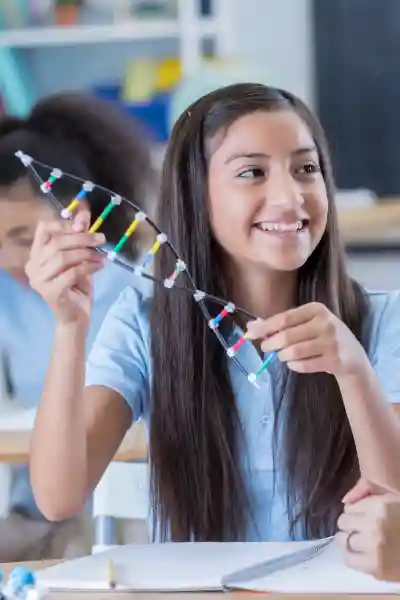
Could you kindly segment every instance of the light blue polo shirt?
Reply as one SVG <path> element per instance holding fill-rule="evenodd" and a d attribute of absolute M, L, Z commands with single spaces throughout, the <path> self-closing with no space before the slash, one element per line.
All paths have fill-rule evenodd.
<path fill-rule="evenodd" d="M 241 458 L 240 467 L 250 501 L 252 517 L 245 537 L 246 541 L 290 540 L 288 522 L 285 506 L 285 491 L 282 486 L 274 485 L 273 437 L 274 417 L 273 393 L 279 385 L 280 364 L 278 360 L 271 365 L 270 371 L 262 373 L 262 384 L 259 389 L 252 386 L 234 363 L 229 359 L 230 376 L 235 396 L 244 437 L 246 452 Z M 88 359 L 86 377 L 86 385 L 101 385 L 117 391 L 131 407 L 133 419 L 143 418 L 149 422 L 150 392 L 150 383 L 153 376 L 150 357 L 150 329 L 148 315 L 151 298 L 149 294 L 144 295 L 131 288 L 127 288 L 112 308 L 102 326 Z M 391 402 L 400 402 L 400 292 L 385 293 L 371 293 L 372 317 L 369 357 Z M 244 344 L 240 356 L 248 371 L 256 371 L 260 364 L 260 358 L 255 348 L 250 344 Z M 241 335 L 237 329 L 233 334 L 233 342 Z M 278 467 L 275 467 L 276 482 L 280 480 Z"/>
<path fill-rule="evenodd" d="M 21 406 L 29 408 L 37 405 L 40 399 L 52 349 L 55 320 L 49 308 L 40 296 L 30 288 L 20 284 L 4 271 L 0 269 L 0 348 L 6 351 L 10 361 L 12 378 L 15 389 L 16 401 Z M 148 286 L 145 280 L 138 278 L 109 261 L 103 270 L 94 275 L 94 299 L 91 323 L 86 349 L 88 353 L 109 309 L 113 305 L 127 285 L 137 286 L 144 291 Z M 34 501 L 29 480 L 27 467 L 17 467 L 15 471 L 11 499 L 11 507 L 19 507 L 34 516 L 41 517 Z"/>

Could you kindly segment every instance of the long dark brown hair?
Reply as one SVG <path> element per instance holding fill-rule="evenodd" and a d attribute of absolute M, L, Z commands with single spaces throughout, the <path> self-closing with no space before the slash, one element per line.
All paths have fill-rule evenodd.
<path fill-rule="evenodd" d="M 184 294 L 176 294 L 156 287 L 151 309 L 153 380 L 150 442 L 151 452 L 151 478 L 155 519 L 162 540 L 170 536 L 175 540 L 218 541 L 243 539 L 249 515 L 249 504 L 239 467 L 240 423 L 229 376 L 226 355 L 210 330 L 196 303 Z M 298 274 L 297 305 L 315 301 L 323 303 L 346 324 L 359 340 L 364 344 L 364 327 L 368 310 L 368 301 L 363 291 L 346 273 L 344 253 L 339 239 L 334 201 L 334 187 L 331 164 L 324 134 L 318 121 L 301 101 L 287 92 L 257 84 L 237 84 L 213 92 L 193 103 L 175 124 L 164 165 L 158 223 L 173 241 L 192 274 L 198 288 L 219 296 L 225 295 L 224 276 L 208 219 L 208 187 L 207 142 L 242 116 L 255 111 L 293 110 L 304 120 L 313 135 L 318 151 L 329 200 L 327 227 L 318 246 Z M 286 371 L 285 384 L 276 407 L 277 416 L 282 415 L 283 435 L 277 459 L 282 460 L 287 484 L 288 519 L 292 531 L 300 524 L 303 536 L 310 538 L 332 534 L 344 494 L 357 479 L 359 471 L 355 445 L 336 379 L 328 374 L 301 375 Z M 156 275 L 163 277 L 172 268 L 168 258 L 160 253 L 155 260 Z"/>

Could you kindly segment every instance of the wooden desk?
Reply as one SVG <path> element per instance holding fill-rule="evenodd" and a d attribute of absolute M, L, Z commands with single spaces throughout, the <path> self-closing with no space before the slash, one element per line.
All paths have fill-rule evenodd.
<path fill-rule="evenodd" d="M 350 238 L 365 233 L 369 233 L 375 230 L 380 230 L 397 225 L 400 227 L 400 198 L 386 198 L 369 207 L 356 209 L 339 209 L 339 225 L 344 235 Z"/>
<path fill-rule="evenodd" d="M 269 600 L 311 600 L 318 600 L 319 598 L 325 600 L 349 600 L 350 598 L 356 600 L 373 600 L 379 598 L 386 600 L 399 600 L 400 595 L 337 595 L 329 594 L 324 595 L 316 594 L 311 595 L 268 594 L 264 594 L 248 592 L 232 592 L 227 595 L 233 596 L 235 600 L 254 600 L 255 597 L 264 597 Z M 226 597 L 227 593 L 220 593 L 216 592 L 212 593 L 153 593 L 122 593 L 118 592 L 116 597 L 118 600 L 221 600 Z M 103 592 L 99 593 L 77 592 L 60 592 L 50 594 L 47 598 L 52 600 L 58 598 L 62 600 L 102 600 L 113 597 L 113 593 L 108 593 Z M 43 561 L 41 562 L 19 563 L 34 571 L 54 565 L 60 561 Z M 0 566 L 4 571 L 6 577 L 17 564 L 0 564 Z"/>
<path fill-rule="evenodd" d="M 31 435 L 30 431 L 0 432 L 0 463 L 19 464 L 28 464 Z M 114 460 L 123 462 L 147 460 L 147 435 L 145 427 L 143 423 L 137 423 L 126 435 L 114 459 Z"/>
<path fill-rule="evenodd" d="M 28 464 L 30 447 L 31 435 L 31 431 L 0 432 L 0 479 L 5 490 L 11 486 L 11 469 L 10 465 L 21 464 Z M 115 456 L 114 460 L 118 462 L 142 462 L 147 460 L 148 454 L 147 432 L 144 424 L 139 421 L 132 429 L 128 431 Z M 114 543 L 115 529 L 114 518 L 105 516 L 97 516 L 96 521 L 94 545 L 100 545 L 104 543 L 103 537 L 105 531 L 110 538 L 109 543 Z M 6 514 L 8 505 L 8 497 L 5 497 L 2 504 L 0 497 L 0 514 Z"/>
<path fill-rule="evenodd" d="M 377 249 L 396 247 L 400 249 L 400 198 L 387 198 L 372 206 L 367 208 L 351 210 L 352 209 L 340 209 L 338 214 L 339 218 L 339 226 L 342 237 L 347 247 L 351 249 L 364 248 Z"/>

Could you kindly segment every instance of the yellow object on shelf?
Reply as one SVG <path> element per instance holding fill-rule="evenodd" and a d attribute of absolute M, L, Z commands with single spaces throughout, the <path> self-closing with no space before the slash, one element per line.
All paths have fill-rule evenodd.
<path fill-rule="evenodd" d="M 168 92 L 178 84 L 181 78 L 181 63 L 179 59 L 171 57 L 162 60 L 142 59 L 136 59 L 129 62 L 127 66 L 123 85 L 122 96 L 122 100 L 129 103 L 141 102 L 145 102 L 149 100 L 157 93 Z"/>
<path fill-rule="evenodd" d="M 169 91 L 178 84 L 181 78 L 182 71 L 181 70 L 181 61 L 177 58 L 167 58 L 159 61 L 157 66 L 156 87 L 158 92 L 162 92 Z"/>
<path fill-rule="evenodd" d="M 150 100 L 156 91 L 157 87 L 157 63 L 155 60 L 147 59 L 136 59 L 129 62 L 127 66 L 122 93 L 122 100 L 129 103 L 142 102 Z"/>

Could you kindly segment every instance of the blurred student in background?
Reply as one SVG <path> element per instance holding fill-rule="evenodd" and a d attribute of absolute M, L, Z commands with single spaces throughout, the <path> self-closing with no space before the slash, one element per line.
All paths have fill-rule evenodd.
<path fill-rule="evenodd" d="M 85 94 L 63 93 L 40 100 L 26 120 L 4 115 L 0 120 L 0 347 L 8 356 L 16 401 L 28 408 L 36 405 L 40 397 L 52 346 L 55 322 L 50 310 L 41 297 L 29 287 L 25 269 L 38 221 L 54 220 L 54 208 L 42 196 L 39 185 L 14 155 L 19 149 L 41 163 L 103 186 L 129 199 L 141 207 L 145 207 L 154 182 L 148 145 L 132 120 L 110 104 Z M 36 506 L 30 486 L 28 467 L 15 469 L 11 500 L 11 515 L 0 521 L 0 562 L 57 557 L 84 551 L 82 520 L 75 519 L 59 524 L 46 522 Z M 87 348 L 88 352 L 109 308 L 128 284 L 138 285 L 136 278 L 112 263 L 100 271 L 103 259 L 100 254 L 98 264 L 90 263 L 88 269 L 95 273 L 91 327 Z M 116 242 L 125 230 L 129 217 L 121 205 L 108 218 L 102 230 L 109 242 Z M 57 181 L 56 196 L 65 206 L 79 190 L 69 178 Z M 90 194 L 90 215 L 93 223 L 109 201 L 109 196 L 94 192 Z M 133 244 L 128 250 L 128 259 L 135 260 L 138 250 Z M 39 175 L 46 181 L 51 171 L 44 169 Z M 82 209 L 87 211 L 88 205 L 82 201 Z"/>

